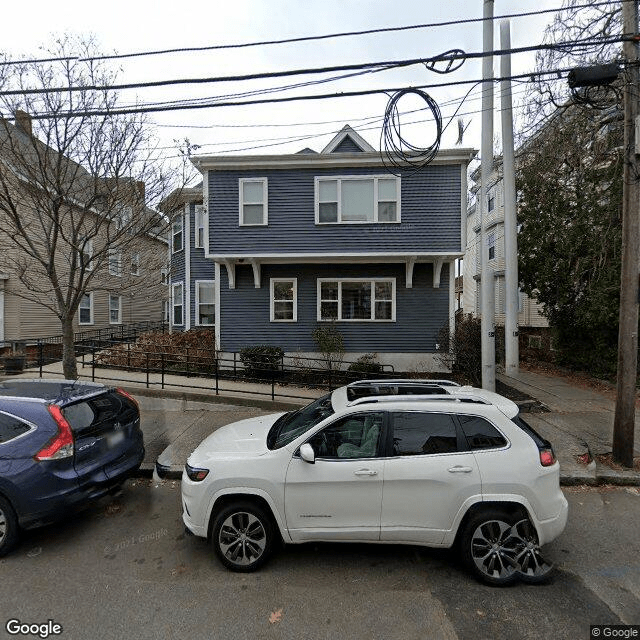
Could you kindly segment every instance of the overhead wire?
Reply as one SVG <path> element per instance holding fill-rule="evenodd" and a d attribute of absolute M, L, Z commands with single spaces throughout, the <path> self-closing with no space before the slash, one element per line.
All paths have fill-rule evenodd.
<path fill-rule="evenodd" d="M 261 46 L 276 45 L 348 37 L 434 28 L 449 26 L 456 26 L 481 22 L 515 18 L 522 18 L 565 11 L 566 7 L 559 7 L 526 12 L 519 12 L 495 16 L 463 19 L 400 26 L 396 27 L 386 27 L 307 36 L 239 43 L 234 43 L 196 47 L 180 47 L 156 50 L 134 52 L 119 54 L 118 53 L 92 56 L 66 56 L 10 60 L 0 61 L 0 66 L 59 61 L 92 61 L 124 59 L 181 53 L 188 53 L 247 48 Z M 574 5 L 573 9 L 586 9 L 612 5 L 610 1 L 599 2 Z"/>

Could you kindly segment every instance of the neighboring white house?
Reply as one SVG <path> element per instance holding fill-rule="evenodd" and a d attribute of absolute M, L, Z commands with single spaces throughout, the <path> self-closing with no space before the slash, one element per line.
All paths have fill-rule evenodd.
<path fill-rule="evenodd" d="M 487 237 L 485 249 L 489 262 L 489 266 L 494 272 L 495 320 L 496 325 L 504 325 L 505 319 L 505 255 L 504 232 L 504 192 L 502 176 L 502 160 L 498 157 L 494 162 L 487 191 L 488 204 Z M 480 287 L 480 270 L 481 224 L 478 202 L 480 195 L 480 166 L 471 173 L 471 203 L 467 211 L 467 245 L 463 265 L 463 312 L 481 316 Z M 542 313 L 542 306 L 521 292 L 519 296 L 519 305 L 518 324 L 520 329 L 548 327 L 548 322 Z M 539 346 L 536 344 L 528 344 L 525 346 Z"/>

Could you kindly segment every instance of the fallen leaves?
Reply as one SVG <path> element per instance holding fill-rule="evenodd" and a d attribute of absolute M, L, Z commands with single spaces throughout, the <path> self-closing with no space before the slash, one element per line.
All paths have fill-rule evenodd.
<path fill-rule="evenodd" d="M 269 623 L 274 624 L 281 622 L 283 615 L 283 609 L 281 608 L 272 612 L 269 616 Z"/>

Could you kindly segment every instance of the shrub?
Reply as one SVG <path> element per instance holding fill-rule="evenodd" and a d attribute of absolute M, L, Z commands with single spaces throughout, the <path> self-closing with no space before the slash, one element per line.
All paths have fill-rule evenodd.
<path fill-rule="evenodd" d="M 274 373 L 280 371 L 284 354 L 283 348 L 267 345 L 256 345 L 258 346 L 245 347 L 240 350 L 240 359 L 244 366 L 247 376 L 257 378 L 269 376 Z"/>
<path fill-rule="evenodd" d="M 352 373 L 368 375 L 380 375 L 383 371 L 383 367 L 381 363 L 377 362 L 377 356 L 376 352 L 371 354 L 365 354 L 349 365 L 348 371 Z"/>
<path fill-rule="evenodd" d="M 465 382 L 480 388 L 482 379 L 481 372 L 481 318 L 474 317 L 469 313 L 456 318 L 454 334 L 450 335 L 448 324 L 440 330 L 438 336 L 438 348 L 439 354 L 437 358 L 446 366 L 450 367 L 453 374 L 460 377 L 461 381 Z"/>
<path fill-rule="evenodd" d="M 312 338 L 316 343 L 320 352 L 324 358 L 327 369 L 331 370 L 335 369 L 339 369 L 344 357 L 345 349 L 343 336 L 334 324 L 329 324 L 325 326 L 317 327 L 312 333 Z"/>

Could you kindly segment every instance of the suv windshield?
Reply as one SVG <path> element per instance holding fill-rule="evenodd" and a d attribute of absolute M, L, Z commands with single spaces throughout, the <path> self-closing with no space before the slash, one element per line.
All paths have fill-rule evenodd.
<path fill-rule="evenodd" d="M 296 411 L 287 413 L 281 417 L 274 423 L 269 432 L 267 439 L 267 446 L 271 449 L 277 449 L 282 447 L 293 441 L 297 437 L 310 429 L 328 417 L 334 414 L 334 410 L 332 406 L 331 393 L 322 397 L 303 408 Z"/>

